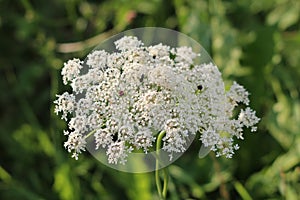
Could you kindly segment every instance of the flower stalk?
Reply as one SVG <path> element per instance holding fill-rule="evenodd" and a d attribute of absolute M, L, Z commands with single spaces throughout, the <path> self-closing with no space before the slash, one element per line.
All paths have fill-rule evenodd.
<path fill-rule="evenodd" d="M 157 138 L 156 149 L 156 166 L 155 175 L 156 185 L 159 196 L 161 200 L 165 200 L 167 195 L 167 191 L 168 181 L 169 177 L 167 168 L 163 168 L 161 171 L 159 168 L 160 152 L 162 139 L 164 136 L 166 132 L 165 131 L 161 131 L 158 136 Z M 163 174 L 163 186 L 162 188 L 160 177 L 159 175 L 162 170 Z"/>

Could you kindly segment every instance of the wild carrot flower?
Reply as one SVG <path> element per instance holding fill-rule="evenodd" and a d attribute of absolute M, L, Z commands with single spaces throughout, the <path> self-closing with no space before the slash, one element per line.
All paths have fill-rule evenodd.
<path fill-rule="evenodd" d="M 85 62 L 75 59 L 68 61 L 64 66 L 61 72 L 64 84 L 70 84 L 74 94 L 65 93 L 57 96 L 55 110 L 56 114 L 61 113 L 64 120 L 70 119 L 66 133 L 68 139 L 64 146 L 69 152 L 73 152 L 73 157 L 78 158 L 78 154 L 85 150 L 86 141 L 87 137 L 94 137 L 96 149 L 102 148 L 106 150 L 108 162 L 112 164 L 126 163 L 126 158 L 132 151 L 141 150 L 146 154 L 153 149 L 158 133 L 165 132 L 162 142 L 162 150 L 168 152 L 171 160 L 173 159 L 173 153 L 183 152 L 186 150 L 189 136 L 199 133 L 201 141 L 205 147 L 216 152 L 216 156 L 224 156 L 231 158 L 235 151 L 239 148 L 234 139 L 243 139 L 243 127 L 251 128 L 251 131 L 255 131 L 259 118 L 255 116 L 255 111 L 248 107 L 249 103 L 249 94 L 244 87 L 235 82 L 227 92 L 220 72 L 214 63 L 195 64 L 194 60 L 202 56 L 192 51 L 191 47 L 184 46 L 175 48 L 162 44 L 145 46 L 137 37 L 125 36 L 115 42 L 116 52 L 110 53 L 103 50 L 95 50 L 88 55 Z M 236 106 L 244 104 L 243 109 L 238 110 Z"/>

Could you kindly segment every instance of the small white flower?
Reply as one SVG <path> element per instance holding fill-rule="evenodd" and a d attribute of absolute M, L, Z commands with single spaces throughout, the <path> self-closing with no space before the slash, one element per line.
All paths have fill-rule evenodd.
<path fill-rule="evenodd" d="M 132 148 L 130 147 L 125 146 L 125 142 L 123 141 L 118 141 L 120 142 L 115 142 L 110 144 L 108 148 L 106 153 L 108 156 L 108 163 L 113 164 L 119 164 L 117 163 L 123 164 L 127 161 L 126 159 L 128 156 L 128 152 L 129 154 L 132 150 Z"/>
<path fill-rule="evenodd" d="M 162 44 L 160 42 L 160 44 L 152 46 L 149 46 L 149 55 L 152 56 L 153 59 L 160 58 L 162 58 L 169 57 L 170 53 L 170 47 Z"/>
<path fill-rule="evenodd" d="M 183 152 L 186 150 L 186 146 L 185 146 L 187 142 L 186 140 L 186 136 L 184 133 L 184 131 L 179 128 L 168 128 L 166 131 L 166 135 L 163 139 L 164 142 L 163 145 L 162 149 L 170 153 L 169 155 L 170 159 L 170 162 L 173 158 L 173 153 L 178 153 Z"/>
<path fill-rule="evenodd" d="M 108 53 L 107 60 L 107 64 L 106 68 L 114 68 L 121 69 L 123 66 L 125 62 L 125 56 L 121 53 L 115 53 L 117 52 L 109 54 Z"/>
<path fill-rule="evenodd" d="M 138 149 L 143 149 L 145 153 L 147 153 L 149 148 L 152 147 L 152 143 L 155 141 L 155 137 L 153 137 L 151 130 L 147 129 L 143 130 L 141 130 L 141 131 L 135 134 L 132 144 Z"/>
<path fill-rule="evenodd" d="M 90 129 L 92 130 L 96 130 L 101 127 L 103 123 L 103 118 L 102 120 L 101 114 L 94 110 L 95 111 L 91 112 L 87 119 L 87 123 Z M 93 105 L 95 105 L 94 103 Z"/>
<path fill-rule="evenodd" d="M 113 136 L 110 131 L 106 128 L 102 129 L 99 129 L 95 132 L 94 137 L 95 135 L 96 149 L 97 149 L 101 146 L 103 148 L 104 148 L 109 145 L 113 142 Z"/>
<path fill-rule="evenodd" d="M 86 64 L 90 66 L 91 68 L 95 68 L 101 70 L 105 70 L 107 62 L 107 59 L 108 53 L 103 50 L 98 50 L 94 51 L 87 56 L 87 60 Z"/>
<path fill-rule="evenodd" d="M 76 130 L 76 131 L 80 133 L 84 133 L 88 130 L 87 121 L 86 115 L 78 115 L 72 118 L 71 119 L 68 124 L 70 129 Z"/>
<path fill-rule="evenodd" d="M 213 130 L 212 128 L 208 128 L 206 131 L 205 129 L 201 135 L 201 138 L 200 138 L 202 142 L 205 147 L 210 147 L 210 146 L 212 147 L 216 145 L 219 141 L 220 139 L 220 135 Z"/>
<path fill-rule="evenodd" d="M 144 44 L 135 37 L 131 36 L 125 36 L 123 37 L 117 41 L 115 43 L 117 49 L 123 51 L 134 49 L 141 46 L 142 45 Z"/>
<path fill-rule="evenodd" d="M 81 93 L 86 92 L 86 91 L 91 85 L 92 83 L 93 85 L 94 79 L 93 81 L 92 77 L 90 73 L 86 74 L 85 74 L 77 77 L 73 79 L 71 84 L 70 84 L 72 88 L 74 93 L 76 94 L 80 94 Z"/>
<path fill-rule="evenodd" d="M 227 97 L 234 103 L 239 103 L 241 102 L 247 105 L 249 104 L 249 100 L 248 98 L 249 94 L 245 89 L 244 87 L 240 85 L 235 82 L 233 82 L 233 84 L 230 89 L 227 93 Z"/>
<path fill-rule="evenodd" d="M 187 62 L 189 64 L 193 64 L 193 60 L 198 56 L 200 56 L 193 52 L 192 48 L 190 47 L 182 46 L 184 47 L 180 47 L 176 48 L 176 54 L 175 61 L 178 62 Z"/>
<path fill-rule="evenodd" d="M 254 125 L 258 123 L 260 119 L 254 114 L 257 113 L 250 108 L 248 107 L 244 110 L 242 109 L 238 117 L 238 119 L 243 125 L 247 127 L 251 127 L 251 131 L 253 132 L 256 131 L 257 127 L 255 126 Z"/>
<path fill-rule="evenodd" d="M 79 154 L 83 151 L 85 151 L 86 142 L 84 137 L 80 134 L 77 132 L 71 132 L 68 136 L 68 140 L 64 143 L 64 147 L 69 151 L 67 152 L 73 152 L 72 157 L 76 159 L 77 161 L 78 157 L 78 153 Z"/>
<path fill-rule="evenodd" d="M 121 127 L 120 127 L 119 131 L 118 136 L 119 139 L 125 141 L 131 141 L 133 138 L 135 133 L 133 128 L 131 128 L 133 127 L 129 125 L 125 125 Z"/>
<path fill-rule="evenodd" d="M 63 66 L 61 74 L 63 77 L 63 81 L 65 85 L 68 84 L 69 81 L 71 81 L 78 76 L 79 76 L 80 72 L 80 71 L 82 68 L 82 64 L 83 62 L 76 58 L 75 58 L 71 60 L 70 60 L 66 63 L 64 63 L 64 68 Z"/>
<path fill-rule="evenodd" d="M 54 101 L 55 105 L 56 103 L 54 111 L 57 115 L 60 112 L 62 112 L 62 114 L 61 118 L 65 120 L 67 120 L 67 114 L 73 112 L 75 107 L 76 107 L 75 96 L 72 94 L 67 93 L 69 92 L 65 92 L 61 95 L 56 95 L 56 97 L 59 97 Z"/>

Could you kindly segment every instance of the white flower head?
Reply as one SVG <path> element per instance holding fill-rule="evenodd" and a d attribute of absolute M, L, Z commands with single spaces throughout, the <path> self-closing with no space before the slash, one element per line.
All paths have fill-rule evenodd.
<path fill-rule="evenodd" d="M 161 43 L 151 46 L 146 46 L 137 37 L 125 36 L 114 42 L 117 52 L 110 53 L 102 50 L 93 51 L 87 57 L 86 63 L 87 69 L 82 70 L 82 61 L 75 59 L 68 61 L 62 71 L 64 84 L 71 84 L 75 96 L 66 92 L 61 95 L 57 95 L 55 110 L 56 114 L 62 112 L 62 118 L 66 120 L 69 113 L 74 113 L 68 124 L 68 129 L 63 132 L 69 137 L 65 145 L 68 151 L 73 152 L 73 157 L 78 158 L 78 154 L 85 150 L 86 138 L 94 135 L 93 141 L 97 150 L 105 148 L 108 164 L 125 164 L 129 155 L 134 151 L 148 153 L 153 150 L 159 133 L 165 133 L 162 139 L 162 150 L 169 154 L 171 161 L 175 154 L 184 152 L 188 146 L 190 136 L 200 133 L 200 139 L 204 147 L 216 152 L 216 156 L 232 157 L 235 151 L 239 148 L 234 139 L 243 139 L 243 127 L 249 128 L 254 132 L 259 119 L 255 116 L 255 112 L 248 107 L 238 110 L 237 105 L 242 104 L 249 105 L 248 93 L 244 87 L 234 82 L 229 91 L 225 91 L 225 85 L 218 67 L 212 63 L 196 64 L 195 59 L 201 55 L 195 53 L 191 47 L 182 47 L 172 48 Z"/>

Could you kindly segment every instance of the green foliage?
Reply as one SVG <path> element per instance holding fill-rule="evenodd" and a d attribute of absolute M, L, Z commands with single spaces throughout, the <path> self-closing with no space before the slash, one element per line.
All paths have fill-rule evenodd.
<path fill-rule="evenodd" d="M 0 87 L 1 91 L 0 100 L 0 199 L 102 199 L 106 200 L 123 199 L 158 199 L 153 173 L 141 174 L 127 174 L 110 169 L 100 163 L 87 153 L 75 162 L 63 148 L 64 137 L 62 131 L 66 126 L 53 112 L 53 102 L 56 94 L 63 90 L 60 72 L 63 62 L 72 57 L 83 58 L 91 48 L 113 34 L 132 28 L 147 26 L 160 26 L 180 31 L 200 42 L 208 51 L 222 71 L 224 77 L 229 83 L 235 80 L 244 85 L 251 93 L 252 106 L 261 118 L 258 133 L 245 133 L 245 141 L 240 142 L 241 148 L 231 160 L 217 158 L 212 154 L 202 159 L 198 159 L 199 144 L 193 143 L 188 152 L 170 167 L 170 179 L 168 199 L 282 199 L 297 200 L 300 195 L 300 94 L 300 2 L 296 0 L 237 1 L 205 0 L 194 1 L 184 0 L 162 1 L 158 0 L 138 1 L 121 0 L 105 1 L 56 0 L 42 2 L 35 0 L 0 0 Z"/>

